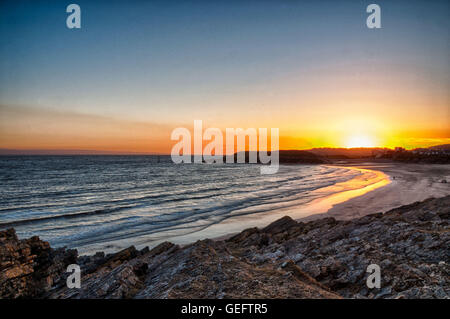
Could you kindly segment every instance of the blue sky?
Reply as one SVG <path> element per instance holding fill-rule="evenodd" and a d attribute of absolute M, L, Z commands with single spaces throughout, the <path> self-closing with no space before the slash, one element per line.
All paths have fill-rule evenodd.
<path fill-rule="evenodd" d="M 254 118 L 256 112 L 263 123 L 273 118 L 277 125 L 284 125 L 292 130 L 293 124 L 286 124 L 292 112 L 298 112 L 298 120 L 311 117 L 314 122 L 319 115 L 330 114 L 343 105 L 344 111 L 353 112 L 355 101 L 379 99 L 384 112 L 409 92 L 408 99 L 419 102 L 400 105 L 393 115 L 397 120 L 415 112 L 422 118 L 422 112 L 427 112 L 426 121 L 435 121 L 441 130 L 448 126 L 449 78 L 449 1 L 377 1 L 382 10 L 382 30 L 369 30 L 365 24 L 367 14 L 364 8 L 373 1 L 292 1 L 75 1 L 82 9 L 82 29 L 76 30 L 65 27 L 67 1 L 3 1 L 0 6 L 0 107 L 70 112 L 138 121 L 144 120 L 164 124 L 189 122 L 200 117 L 215 124 L 222 120 L 228 124 Z M 380 116 L 369 102 L 360 115 Z M 390 81 L 397 81 L 399 88 L 394 90 Z M 416 124 L 428 130 L 426 122 Z M 321 101 L 324 91 L 327 98 Z"/>

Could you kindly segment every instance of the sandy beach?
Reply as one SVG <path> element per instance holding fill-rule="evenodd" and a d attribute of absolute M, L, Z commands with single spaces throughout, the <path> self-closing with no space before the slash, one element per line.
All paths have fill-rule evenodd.
<path fill-rule="evenodd" d="M 263 216 L 259 216 L 257 221 L 251 220 L 253 226 L 262 227 L 284 216 L 288 216 L 297 221 L 306 222 L 332 216 L 337 220 L 349 220 L 376 213 L 383 213 L 398 207 L 431 198 L 438 198 L 450 195 L 450 166 L 438 164 L 407 164 L 391 162 L 374 163 L 370 162 L 353 161 L 333 165 L 359 170 L 362 174 L 348 181 L 340 183 L 321 189 L 316 190 L 317 194 L 332 192 L 329 196 L 321 197 L 307 204 L 280 210 Z M 223 240 L 237 234 L 239 231 L 228 226 L 229 232 L 216 236 L 210 234 L 220 233 L 211 229 L 218 228 L 222 225 L 215 225 L 205 230 L 205 238 L 212 238 L 216 240 Z M 253 216 L 247 217 L 242 218 L 252 218 Z"/>
<path fill-rule="evenodd" d="M 448 264 L 449 185 L 450 165 L 405 165 L 394 163 L 362 163 L 349 165 L 345 162 L 344 167 L 359 170 L 361 174 L 350 180 L 316 190 L 319 195 L 327 188 L 326 193 L 332 194 L 306 206 L 293 209 L 290 213 L 284 210 L 258 218 L 258 228 L 251 227 L 236 233 L 214 238 L 210 227 L 203 235 L 211 239 L 184 241 L 180 243 L 165 241 L 154 247 L 128 247 L 110 254 L 100 251 L 93 255 L 83 255 L 72 249 L 60 248 L 56 250 L 36 236 L 26 239 L 19 239 L 13 227 L 0 232 L 0 264 L 7 265 L 0 273 L 0 298 L 134 298 L 138 299 L 183 298 L 338 298 L 378 299 L 383 298 L 403 299 L 416 298 L 449 298 Z M 68 264 L 79 264 L 84 274 L 82 289 L 70 289 L 64 284 L 66 278 L 61 276 Z M 383 266 L 383 286 L 369 290 L 366 285 L 367 266 L 371 263 Z M 259 228 L 259 224 L 276 217 L 272 223 Z M 314 213 L 330 206 L 325 213 Z M 223 227 L 216 226 L 218 231 L 225 231 Z"/>
<path fill-rule="evenodd" d="M 408 164 L 387 162 L 381 163 L 343 163 L 339 165 L 355 168 L 371 170 L 381 172 L 389 176 L 390 182 L 383 186 L 367 192 L 360 196 L 353 197 L 343 202 L 335 204 L 325 213 L 311 215 L 299 220 L 312 220 L 325 217 L 332 217 L 342 220 L 347 220 L 360 217 L 366 215 L 381 212 L 385 212 L 393 208 L 419 201 L 432 197 L 436 198 L 443 197 L 450 194 L 450 165 L 432 164 Z"/>

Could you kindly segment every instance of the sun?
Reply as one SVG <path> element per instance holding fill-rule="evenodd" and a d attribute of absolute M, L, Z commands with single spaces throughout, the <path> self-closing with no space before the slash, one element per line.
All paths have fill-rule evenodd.
<path fill-rule="evenodd" d="M 357 136 L 352 136 L 347 140 L 346 145 L 347 148 L 352 148 L 369 147 L 373 147 L 376 145 L 375 144 L 372 138 L 368 136 L 362 135 L 355 135 Z"/>

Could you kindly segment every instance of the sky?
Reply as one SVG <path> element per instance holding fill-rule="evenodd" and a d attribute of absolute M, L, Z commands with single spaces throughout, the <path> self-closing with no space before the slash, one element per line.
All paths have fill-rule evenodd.
<path fill-rule="evenodd" d="M 203 127 L 232 128 L 280 128 L 280 149 L 304 149 L 316 147 L 336 147 L 369 146 L 414 148 L 450 143 L 450 21 L 449 1 L 376 1 L 381 8 L 381 29 L 368 29 L 366 7 L 375 1 L 304 1 L 289 0 L 265 1 L 73 1 L 0 1 L 0 148 L 18 149 L 79 150 L 102 150 L 125 152 L 169 153 L 175 142 L 170 140 L 170 133 L 177 127 L 192 128 L 194 120 L 203 120 Z M 66 28 L 66 8 L 71 2 L 81 6 L 81 29 Z"/>

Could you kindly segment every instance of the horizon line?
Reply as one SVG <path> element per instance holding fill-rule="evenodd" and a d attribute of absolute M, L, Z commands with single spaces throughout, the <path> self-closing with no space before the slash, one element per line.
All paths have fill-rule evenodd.
<path fill-rule="evenodd" d="M 0 156 L 17 155 L 116 155 L 139 156 L 169 156 L 172 154 L 153 152 L 144 152 L 122 151 L 104 150 L 62 149 L 16 149 L 0 148 Z M 277 151 L 303 151 L 325 149 L 357 150 L 382 149 L 394 150 L 398 147 L 393 148 L 378 146 L 372 147 L 354 147 L 350 148 L 342 147 L 317 147 L 305 149 L 282 149 Z M 438 146 L 450 145 L 450 144 L 437 144 L 432 146 L 426 147 L 407 148 L 398 146 L 406 150 L 425 149 Z M 189 155 L 193 156 L 196 154 L 191 154 Z M 223 154 L 225 157 L 227 154 Z"/>

